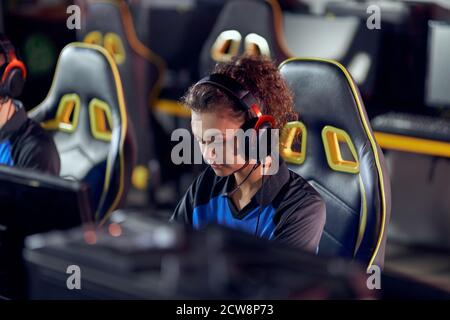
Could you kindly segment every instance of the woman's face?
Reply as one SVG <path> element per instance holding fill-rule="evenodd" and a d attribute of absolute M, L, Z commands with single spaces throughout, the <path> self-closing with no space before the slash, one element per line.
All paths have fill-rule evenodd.
<path fill-rule="evenodd" d="M 204 161 L 211 166 L 217 176 L 227 176 L 233 173 L 237 170 L 241 168 L 245 161 L 241 155 L 237 155 L 237 142 L 234 138 L 235 132 L 242 126 L 243 122 L 236 119 L 231 116 L 225 107 L 213 112 L 198 112 L 192 111 L 191 122 L 192 130 L 195 138 L 199 144 L 203 157 Z"/>

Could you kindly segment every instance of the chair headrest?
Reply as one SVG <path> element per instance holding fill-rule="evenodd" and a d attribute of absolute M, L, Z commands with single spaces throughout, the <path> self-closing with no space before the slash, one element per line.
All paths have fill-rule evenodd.
<path fill-rule="evenodd" d="M 113 126 L 113 130 L 122 128 L 120 115 L 126 118 L 126 111 L 121 109 L 121 105 L 125 105 L 124 97 L 119 74 L 114 62 L 106 50 L 99 46 L 81 43 L 71 43 L 64 48 L 61 52 L 57 65 L 52 85 L 45 102 L 45 104 L 37 107 L 42 114 L 44 105 L 50 109 L 54 109 L 57 104 L 53 99 L 59 99 L 66 94 L 75 93 L 79 96 L 80 100 L 89 101 L 94 97 L 105 102 L 109 105 L 112 114 Z M 53 110 L 45 110 L 50 112 Z"/>
<path fill-rule="evenodd" d="M 304 58 L 306 59 L 291 59 L 284 62 L 280 65 L 280 70 L 286 80 L 294 92 L 296 99 L 296 107 L 302 119 L 312 125 L 330 125 L 346 130 L 355 140 L 355 144 L 364 143 L 373 136 L 366 112 L 357 87 L 353 81 L 349 73 L 340 63 L 331 60 L 313 59 Z"/>
<path fill-rule="evenodd" d="M 279 63 L 287 58 L 291 56 L 284 41 L 282 14 L 278 1 L 272 0 L 261 1 L 257 0 L 240 0 L 227 2 L 219 15 L 215 25 L 204 45 L 201 53 L 200 70 L 201 76 L 209 73 L 216 62 L 229 60 L 234 56 L 239 55 L 245 52 L 249 54 L 255 53 L 269 56 L 275 61 Z"/>

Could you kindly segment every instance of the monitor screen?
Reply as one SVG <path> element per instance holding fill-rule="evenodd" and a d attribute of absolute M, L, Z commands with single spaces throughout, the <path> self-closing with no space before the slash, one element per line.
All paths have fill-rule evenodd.
<path fill-rule="evenodd" d="M 92 217 L 88 189 L 84 183 L 62 179 L 62 178 L 24 169 L 0 166 L 0 224 L 3 229 L 13 229 L 17 232 L 26 235 L 58 229 L 65 229 L 74 227 L 84 222 L 90 222 Z"/>
<path fill-rule="evenodd" d="M 426 105 L 431 107 L 446 108 L 450 108 L 450 23 L 431 21 L 429 24 L 429 43 L 427 69 L 426 94 Z"/>
<path fill-rule="evenodd" d="M 0 295 L 9 298 L 24 298 L 26 293 L 26 272 L 23 265 L 22 252 L 24 238 L 28 235 L 56 230 L 62 230 L 74 227 L 91 221 L 91 210 L 88 187 L 84 184 L 76 181 L 71 181 L 29 170 L 10 167 L 0 165 L 0 262 Z"/>

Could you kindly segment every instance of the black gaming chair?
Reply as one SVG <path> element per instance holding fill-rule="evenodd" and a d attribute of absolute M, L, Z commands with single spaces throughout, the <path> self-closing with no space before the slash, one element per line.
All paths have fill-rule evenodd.
<path fill-rule="evenodd" d="M 82 27 L 77 33 L 78 40 L 84 42 L 103 46 L 112 56 L 116 62 L 122 79 L 129 118 L 134 127 L 137 146 L 137 166 L 133 173 L 133 185 L 138 189 L 146 189 L 149 172 L 149 161 L 156 158 L 152 126 L 150 118 L 151 108 L 156 98 L 158 97 L 165 65 L 161 58 L 141 43 L 136 34 L 131 14 L 128 6 L 124 0 L 77 0 L 76 2 L 82 9 Z"/>
<path fill-rule="evenodd" d="M 386 238 L 386 228 L 390 214 L 390 186 L 382 152 L 375 141 L 366 112 L 357 87 L 346 69 L 340 64 L 333 61 L 313 59 L 290 59 L 281 64 L 280 71 L 294 92 L 296 108 L 300 116 L 300 122 L 288 123 L 281 136 L 281 154 L 290 165 L 290 169 L 304 177 L 319 191 L 327 205 L 327 220 L 319 248 L 319 254 L 334 255 L 355 259 L 369 266 L 375 264 L 382 267 L 384 262 L 384 250 Z M 301 139 L 294 139 L 300 133 Z"/>
<path fill-rule="evenodd" d="M 86 181 L 90 188 L 92 205 L 96 213 L 96 220 L 104 220 L 108 217 L 109 213 L 119 205 L 126 195 L 129 184 L 135 156 L 134 146 L 129 134 L 130 126 L 127 120 L 126 109 L 122 85 L 116 65 L 107 52 L 102 47 L 80 43 L 72 43 L 65 47 L 60 55 L 51 88 L 46 99 L 29 113 L 30 117 L 41 123 L 44 128 L 51 131 L 61 158 L 61 176 L 65 178 Z"/>
<path fill-rule="evenodd" d="M 204 75 L 210 72 L 216 62 L 226 61 L 237 55 L 244 53 L 270 56 L 275 62 L 279 63 L 292 56 L 289 52 L 284 41 L 283 34 L 283 20 L 281 9 L 277 0 L 234 0 L 226 3 L 219 16 L 214 27 L 204 45 L 202 51 L 200 61 L 200 75 Z"/>

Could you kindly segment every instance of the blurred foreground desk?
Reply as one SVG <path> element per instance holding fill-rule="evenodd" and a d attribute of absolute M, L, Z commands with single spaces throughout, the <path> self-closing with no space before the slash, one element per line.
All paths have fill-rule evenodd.
<path fill-rule="evenodd" d="M 368 275 L 358 266 L 339 259 L 332 259 L 312 255 L 280 246 L 275 243 L 256 239 L 252 236 L 219 227 L 210 227 L 201 232 L 186 231 L 180 226 L 146 218 L 137 214 L 115 212 L 110 225 L 94 233 L 81 229 L 37 235 L 27 238 L 24 254 L 29 272 L 30 299 L 353 299 L 380 298 L 379 290 L 368 290 L 366 283 Z M 74 283 L 73 265 L 80 270 L 80 289 L 67 289 Z"/>

